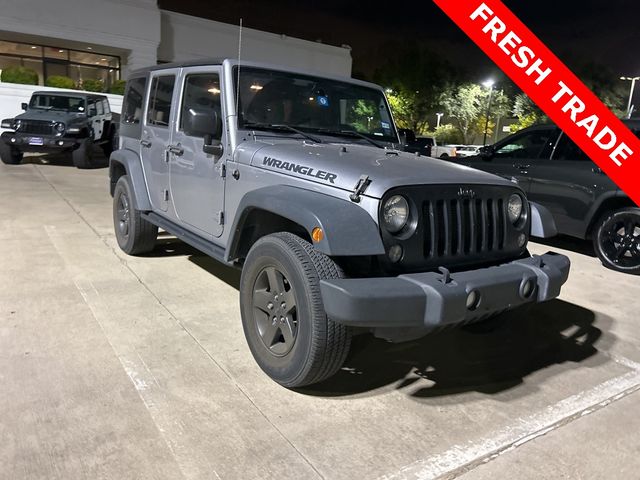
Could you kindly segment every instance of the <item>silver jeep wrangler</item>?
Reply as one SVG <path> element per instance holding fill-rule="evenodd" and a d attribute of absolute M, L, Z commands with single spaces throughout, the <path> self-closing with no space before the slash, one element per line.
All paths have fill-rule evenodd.
<path fill-rule="evenodd" d="M 476 170 L 398 150 L 399 139 L 385 95 L 379 86 L 346 78 L 331 78 L 277 67 L 226 60 L 206 60 L 188 63 L 163 65 L 135 72 L 127 83 L 120 129 L 120 148 L 110 156 L 110 177 L 116 238 L 122 250 L 135 256 L 153 250 L 159 227 L 222 262 L 241 268 L 240 305 L 245 336 L 257 363 L 272 379 L 289 388 L 323 381 L 341 369 L 354 334 L 369 332 L 392 341 L 412 340 L 441 327 L 483 321 L 508 309 L 557 297 L 569 274 L 569 259 L 558 254 L 531 257 L 526 249 L 530 234 L 547 237 L 555 232 L 547 211 L 527 202 L 524 192 L 514 183 Z"/>

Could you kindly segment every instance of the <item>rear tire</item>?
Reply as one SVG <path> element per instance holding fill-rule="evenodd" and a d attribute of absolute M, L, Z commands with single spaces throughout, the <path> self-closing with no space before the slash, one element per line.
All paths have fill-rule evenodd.
<path fill-rule="evenodd" d="M 640 274 L 640 208 L 625 208 L 605 213 L 594 226 L 593 233 L 593 244 L 595 252 L 605 267 L 620 272 L 632 274 Z"/>
<path fill-rule="evenodd" d="M 80 169 L 88 169 L 94 167 L 93 156 L 93 148 L 94 146 L 92 138 L 84 138 L 81 142 L 77 149 L 73 150 L 72 155 L 72 159 L 75 166 Z"/>
<path fill-rule="evenodd" d="M 15 165 L 20 164 L 23 158 L 23 153 L 14 147 L 11 146 L 0 140 L 0 158 L 3 163 L 11 165 Z"/>
<path fill-rule="evenodd" d="M 288 388 L 300 387 L 320 382 L 335 374 L 342 366 L 349 351 L 352 333 L 350 328 L 333 322 L 326 316 L 320 290 L 320 279 L 343 278 L 343 271 L 329 257 L 315 250 L 313 246 L 298 236 L 288 233 L 278 233 L 261 238 L 255 243 L 248 254 L 242 273 L 240 287 L 240 303 L 243 327 L 250 350 L 261 369 L 276 382 Z"/>
<path fill-rule="evenodd" d="M 150 252 L 154 248 L 159 228 L 141 217 L 141 211 L 135 209 L 134 198 L 132 194 L 132 190 L 129 184 L 128 176 L 124 175 L 118 179 L 114 192 L 113 201 L 113 216 L 115 233 L 118 244 L 123 251 L 130 255 L 137 255 Z"/>

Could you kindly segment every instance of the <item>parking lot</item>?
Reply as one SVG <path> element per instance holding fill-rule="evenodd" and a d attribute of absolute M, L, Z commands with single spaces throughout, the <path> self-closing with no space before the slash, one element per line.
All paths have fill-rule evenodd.
<path fill-rule="evenodd" d="M 170 237 L 162 235 L 152 255 L 131 258 L 120 251 L 114 238 L 106 168 L 79 171 L 66 159 L 29 157 L 19 166 L 0 165 L 0 238 L 4 249 L 0 261 L 0 479 L 37 479 L 104 478 L 325 479 L 530 478 L 637 478 L 640 454 L 640 333 L 637 310 L 640 287 L 639 278 L 605 270 L 583 243 L 560 239 L 549 245 L 531 244 L 531 252 L 562 251 L 572 258 L 572 273 L 560 299 L 509 314 L 509 324 L 490 335 L 452 329 L 407 344 L 390 344 L 368 337 L 357 338 L 347 363 L 337 376 L 320 385 L 296 391 L 286 390 L 269 379 L 254 363 L 242 333 L 238 301 L 239 272 L 223 266 Z"/>

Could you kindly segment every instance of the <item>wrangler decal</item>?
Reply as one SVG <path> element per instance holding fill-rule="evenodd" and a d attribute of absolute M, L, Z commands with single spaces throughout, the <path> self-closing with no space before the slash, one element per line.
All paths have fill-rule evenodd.
<path fill-rule="evenodd" d="M 312 167 L 307 166 L 294 163 L 286 162 L 270 157 L 265 156 L 263 160 L 263 165 L 289 171 L 295 173 L 328 181 L 334 185 L 338 175 L 321 170 L 317 170 Z"/>

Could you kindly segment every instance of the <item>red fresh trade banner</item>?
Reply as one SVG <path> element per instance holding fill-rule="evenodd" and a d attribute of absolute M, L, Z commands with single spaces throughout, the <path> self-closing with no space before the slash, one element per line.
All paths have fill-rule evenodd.
<path fill-rule="evenodd" d="M 640 140 L 565 66 L 500 0 L 433 0 L 565 133 L 636 203 L 640 206 Z"/>

